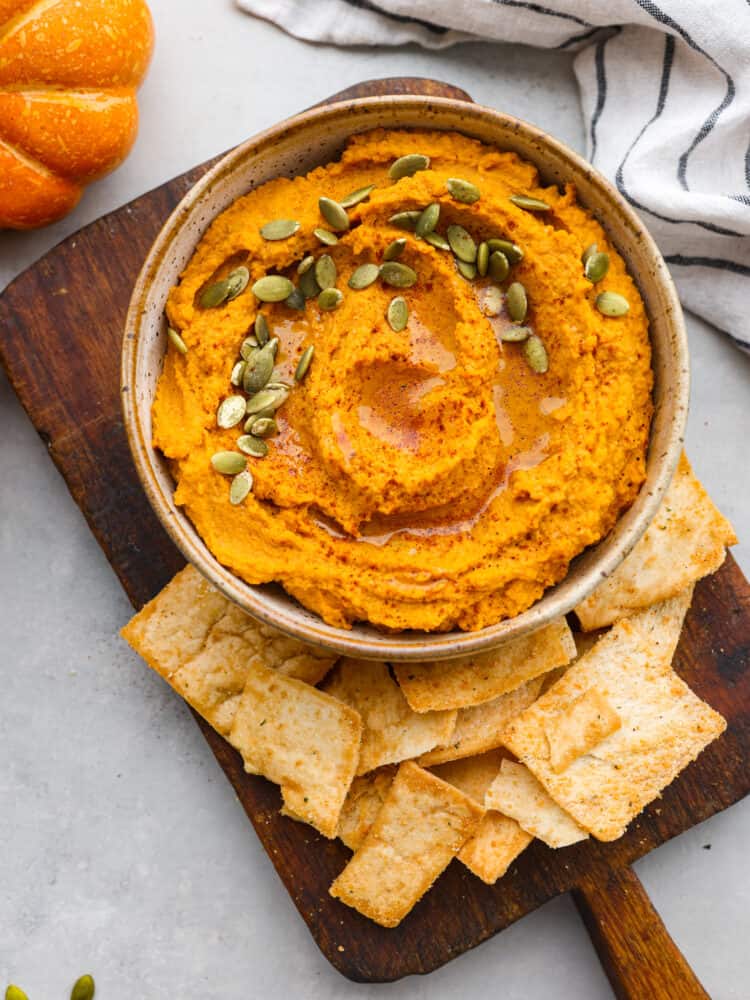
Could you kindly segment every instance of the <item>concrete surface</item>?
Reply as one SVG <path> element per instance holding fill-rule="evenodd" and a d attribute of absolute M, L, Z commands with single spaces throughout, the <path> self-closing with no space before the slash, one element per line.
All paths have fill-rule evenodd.
<path fill-rule="evenodd" d="M 71 982 L 85 970 L 95 974 L 100 1000 L 232 998 L 440 998 L 498 996 L 511 1000 L 602 1000 L 612 994 L 570 899 L 560 898 L 432 976 L 385 987 L 358 987 L 340 978 L 320 956 L 183 704 L 116 637 L 131 611 L 112 573 L 6 382 L 0 377 L 0 666 L 4 708 L 0 717 L 0 989 L 11 979 L 24 987 L 32 1000 L 67 998 Z M 159 38 L 155 60 L 142 96 L 142 128 L 136 150 L 119 172 L 92 188 L 72 217 L 37 234 L 0 234 L 0 287 L 65 235 L 171 176 L 350 83 L 369 77 L 416 74 L 442 78 L 467 89 L 476 99 L 531 120 L 576 148 L 583 148 L 576 89 L 568 55 L 477 44 L 434 55 L 411 49 L 338 51 L 306 45 L 236 11 L 228 0 L 152 0 Z M 750 891 L 746 847 L 750 834 L 750 802 L 743 802 L 652 854 L 636 867 L 667 925 L 715 1000 L 745 1000 L 750 994 Z M 688 445 L 696 469 L 745 542 L 736 551 L 746 571 L 750 568 L 750 464 L 747 460 L 749 362 L 701 322 L 690 321 L 694 385 Z"/>

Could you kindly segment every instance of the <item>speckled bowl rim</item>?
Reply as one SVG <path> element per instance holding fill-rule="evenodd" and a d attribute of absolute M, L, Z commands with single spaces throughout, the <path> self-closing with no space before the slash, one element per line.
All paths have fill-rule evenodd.
<path fill-rule="evenodd" d="M 127 315 L 122 355 L 121 394 L 126 431 L 136 469 L 147 497 L 164 528 L 188 561 L 231 600 L 259 620 L 301 640 L 344 654 L 362 658 L 410 661 L 446 659 L 487 650 L 539 628 L 569 612 L 618 566 L 647 529 L 673 476 L 682 449 L 689 401 L 689 366 L 687 340 L 679 300 L 670 274 L 650 234 L 622 196 L 583 158 L 536 127 L 488 107 L 451 98 L 390 95 L 349 100 L 310 109 L 253 136 L 228 153 L 190 189 L 170 215 L 152 245 L 135 284 Z M 474 632 L 428 632 L 382 633 L 364 623 L 349 630 L 329 625 L 288 596 L 283 607 L 274 606 L 264 587 L 247 584 L 215 559 L 185 514 L 175 506 L 171 495 L 161 488 L 154 464 L 157 460 L 148 428 L 143 425 L 136 403 L 135 383 L 139 335 L 149 290 L 175 238 L 198 201 L 207 205 L 213 187 L 269 143 L 344 114 L 358 117 L 357 130 L 372 109 L 379 111 L 384 107 L 405 113 L 443 109 L 458 112 L 463 119 L 488 119 L 499 127 L 498 145 L 504 131 L 522 132 L 529 141 L 554 152 L 572 172 L 580 171 L 608 204 L 612 216 L 597 214 L 603 224 L 614 215 L 633 233 L 642 251 L 648 255 L 651 281 L 660 285 L 673 360 L 670 372 L 673 415 L 664 453 L 649 459 L 649 476 L 637 499 L 607 537 L 577 557 L 570 566 L 585 562 L 584 572 L 567 576 L 522 614 Z"/>

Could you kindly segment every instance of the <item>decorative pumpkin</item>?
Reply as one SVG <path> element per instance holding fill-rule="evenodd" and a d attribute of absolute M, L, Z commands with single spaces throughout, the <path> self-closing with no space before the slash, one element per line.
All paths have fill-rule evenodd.
<path fill-rule="evenodd" d="M 130 151 L 137 131 L 136 89 L 144 77 L 153 47 L 153 27 L 149 10 L 143 0 L 0 0 L 0 228 L 30 229 L 56 221 L 74 208 L 87 184 L 117 167 Z"/>

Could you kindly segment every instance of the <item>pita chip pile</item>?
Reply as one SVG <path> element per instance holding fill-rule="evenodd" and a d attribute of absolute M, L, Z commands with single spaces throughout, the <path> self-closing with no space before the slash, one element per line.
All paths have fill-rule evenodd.
<path fill-rule="evenodd" d="M 310 825 L 327 838 L 339 837 L 354 854 L 330 887 L 330 894 L 384 927 L 397 927 L 454 858 L 484 882 L 494 885 L 535 838 L 555 851 L 592 838 L 611 841 L 726 727 L 725 719 L 695 695 L 673 669 L 672 662 L 696 580 L 718 569 L 735 537 L 731 526 L 715 507 L 683 457 L 655 520 L 627 558 L 571 615 L 486 653 L 449 661 L 394 664 L 335 657 L 261 625 L 225 599 L 191 567 L 186 568 L 122 630 L 125 640 L 205 719 L 240 752 L 246 770 L 279 784 L 285 816 Z"/>

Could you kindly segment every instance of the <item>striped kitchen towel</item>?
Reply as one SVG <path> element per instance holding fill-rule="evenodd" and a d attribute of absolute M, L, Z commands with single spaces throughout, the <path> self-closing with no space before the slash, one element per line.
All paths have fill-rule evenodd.
<path fill-rule="evenodd" d="M 750 70 L 750 5 L 747 0 L 607 0 L 428 0 L 237 0 L 240 6 L 303 39 L 340 45 L 399 45 L 413 42 L 434 49 L 477 38 L 573 50 L 586 127 L 587 155 L 646 221 L 671 269 L 685 307 L 730 334 L 738 346 L 750 352 Z"/>

